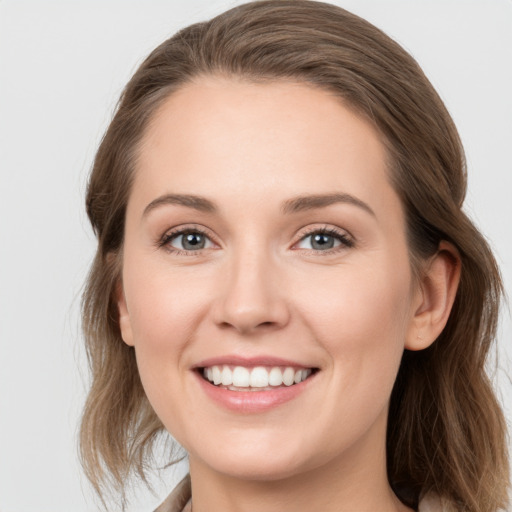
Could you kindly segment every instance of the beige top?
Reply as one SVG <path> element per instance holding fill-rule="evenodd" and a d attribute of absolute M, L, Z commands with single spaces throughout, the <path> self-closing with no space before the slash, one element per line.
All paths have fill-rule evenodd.
<path fill-rule="evenodd" d="M 171 493 L 165 500 L 154 512 L 191 512 L 191 492 L 190 475 L 186 475 L 178 484 Z"/>
<path fill-rule="evenodd" d="M 191 490 L 190 477 L 188 474 L 175 488 L 172 492 L 166 499 L 154 512 L 191 512 Z M 419 504 L 418 512 L 443 512 L 445 509 L 440 499 L 434 495 L 428 495 L 423 498 Z"/>

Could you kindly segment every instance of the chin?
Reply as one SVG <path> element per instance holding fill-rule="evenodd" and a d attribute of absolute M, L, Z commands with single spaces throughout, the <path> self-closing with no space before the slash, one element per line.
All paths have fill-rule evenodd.
<path fill-rule="evenodd" d="M 300 441 L 294 442 L 284 442 L 278 439 L 270 440 L 266 439 L 250 440 L 246 438 L 235 441 L 231 435 L 231 440 L 217 439 L 218 444 L 214 447 L 197 452 L 190 457 L 201 461 L 217 473 L 240 479 L 258 481 L 275 481 L 285 479 L 313 468 L 316 465 L 312 459 L 307 456 L 307 450 Z"/>
<path fill-rule="evenodd" d="M 212 468 L 217 472 L 238 479 L 254 481 L 277 481 L 286 479 L 304 471 L 305 468 L 289 461 L 264 459 L 256 457 L 241 457 L 237 462 L 219 463 L 219 460 Z"/>

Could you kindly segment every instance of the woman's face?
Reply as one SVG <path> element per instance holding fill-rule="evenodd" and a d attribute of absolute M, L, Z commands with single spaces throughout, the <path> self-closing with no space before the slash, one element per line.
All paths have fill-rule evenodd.
<path fill-rule="evenodd" d="M 317 468 L 349 464 L 352 469 L 368 467 L 383 459 L 387 409 L 404 346 L 412 331 L 412 322 L 419 295 L 412 283 L 401 202 L 388 181 L 385 150 L 374 128 L 326 92 L 300 83 L 254 84 L 212 77 L 202 78 L 171 95 L 158 112 L 145 135 L 127 211 L 119 309 L 123 339 L 135 348 L 140 375 L 150 403 L 167 429 L 189 452 L 191 465 L 226 474 L 255 479 L 276 479 Z"/>

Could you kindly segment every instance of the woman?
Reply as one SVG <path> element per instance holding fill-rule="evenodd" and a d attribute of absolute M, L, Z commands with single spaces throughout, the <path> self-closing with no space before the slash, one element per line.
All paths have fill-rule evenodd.
<path fill-rule="evenodd" d="M 154 440 L 167 430 L 189 453 L 190 475 L 158 510 L 269 510 L 495 511 L 506 506 L 508 478 L 504 420 L 483 367 L 494 336 L 502 287 L 496 263 L 483 237 L 461 211 L 466 185 L 463 151 L 451 117 L 412 57 L 371 24 L 337 7 L 322 2 L 269 0 L 241 5 L 209 21 L 186 28 L 154 50 L 131 79 L 97 154 L 88 189 L 87 212 L 100 242 L 84 296 L 83 319 L 93 378 L 82 424 L 81 446 L 85 470 L 100 494 L 109 478 L 121 491 L 132 470 L 143 476 Z"/>

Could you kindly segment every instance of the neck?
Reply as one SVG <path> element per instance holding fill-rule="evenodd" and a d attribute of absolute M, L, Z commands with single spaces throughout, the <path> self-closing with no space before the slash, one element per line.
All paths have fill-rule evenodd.
<path fill-rule="evenodd" d="M 387 480 L 385 446 L 383 441 L 377 447 L 372 438 L 360 441 L 363 445 L 356 446 L 336 459 L 332 459 L 326 464 L 287 476 L 265 480 L 261 479 L 255 480 L 217 472 L 197 458 L 190 456 L 190 466 L 193 512 L 282 512 L 282 510 L 292 510 L 296 512 L 309 512 L 313 510 L 321 510 L 325 512 L 375 512 L 413 512 L 400 502 L 391 489 Z"/>

